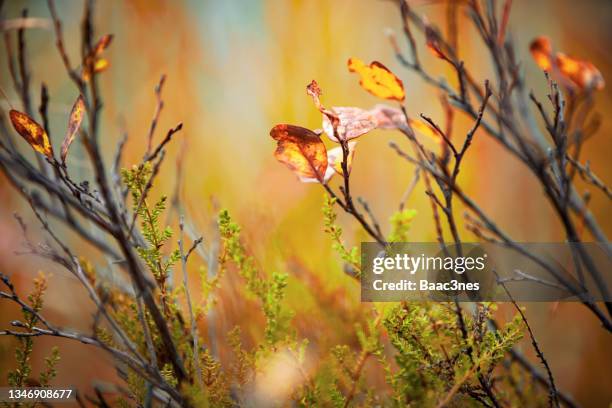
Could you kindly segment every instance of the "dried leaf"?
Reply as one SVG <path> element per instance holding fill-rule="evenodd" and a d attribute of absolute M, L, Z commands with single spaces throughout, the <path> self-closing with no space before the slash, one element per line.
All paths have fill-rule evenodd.
<path fill-rule="evenodd" d="M 79 95 L 74 104 L 71 111 L 70 115 L 66 134 L 63 142 L 61 148 L 61 157 L 62 163 L 65 163 L 69 148 L 73 141 L 82 121 L 85 111 L 85 106 L 84 101 L 82 95 Z"/>
<path fill-rule="evenodd" d="M 367 65 L 361 60 L 351 57 L 348 61 L 348 68 L 350 72 L 357 72 L 360 76 L 360 84 L 365 90 L 378 97 L 391 100 L 403 101 L 405 97 L 405 93 L 402 81 L 398 78 L 380 62 L 375 61 Z"/>
<path fill-rule="evenodd" d="M 560 52 L 556 54 L 555 62 L 561 75 L 565 76 L 568 79 L 577 87 L 581 89 L 591 89 L 602 90 L 605 86 L 605 82 L 601 73 L 592 63 L 574 58 Z"/>
<path fill-rule="evenodd" d="M 380 104 L 376 106 L 370 111 L 377 124 L 377 129 L 396 129 L 406 127 L 406 120 L 403 112 L 399 109 Z M 428 124 L 420 120 L 410 118 L 409 121 L 410 127 L 416 132 L 422 134 L 439 142 L 441 139 L 436 130 Z"/>
<path fill-rule="evenodd" d="M 53 159 L 53 150 L 49 140 L 49 138 L 43 127 L 36 122 L 26 114 L 15 110 L 10 110 L 9 114 L 12 124 L 15 129 L 30 145 L 33 149 L 51 159 Z"/>
<path fill-rule="evenodd" d="M 311 96 L 316 107 L 321 112 L 331 125 L 331 133 L 332 135 L 336 132 L 334 131 L 339 124 L 339 118 L 335 114 L 335 113 L 325 108 L 322 104 L 320 100 L 320 96 L 322 92 L 318 84 L 315 80 L 312 80 L 310 84 L 307 85 L 307 94 Z"/>
<path fill-rule="evenodd" d="M 326 148 L 318 135 L 310 130 L 302 127 L 286 124 L 278 124 L 270 132 L 271 137 L 277 141 L 277 148 L 275 152 L 275 156 L 278 161 L 287 165 L 303 182 L 309 182 L 311 178 L 323 183 L 328 165 L 328 161 Z"/>
<path fill-rule="evenodd" d="M 552 47 L 551 42 L 549 38 L 545 36 L 541 36 L 536 38 L 531 42 L 530 47 L 530 51 L 536 63 L 541 69 L 545 71 L 550 72 L 552 65 Z"/>
<path fill-rule="evenodd" d="M 336 118 L 338 118 L 338 122 L 336 126 L 336 132 L 340 140 L 350 140 L 356 138 L 365 134 L 377 127 L 377 122 L 372 112 L 362 109 L 354 107 L 332 107 L 331 110 Z M 333 124 L 329 119 L 327 115 L 324 115 L 322 125 L 324 131 L 333 142 L 340 143 L 334 134 Z"/>

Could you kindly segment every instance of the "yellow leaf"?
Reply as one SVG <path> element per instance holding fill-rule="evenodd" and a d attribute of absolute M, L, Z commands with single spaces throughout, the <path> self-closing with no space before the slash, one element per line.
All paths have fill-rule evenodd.
<path fill-rule="evenodd" d="M 93 69 L 95 73 L 101 72 L 105 70 L 109 67 L 110 63 L 107 59 L 103 58 L 99 58 L 101 59 L 96 60 L 93 66 Z"/>
<path fill-rule="evenodd" d="M 413 119 L 409 119 L 409 123 L 412 129 L 417 132 L 429 137 L 437 141 L 442 141 L 442 139 L 436 130 L 428 124 L 420 120 Z"/>
<path fill-rule="evenodd" d="M 26 114 L 15 110 L 10 110 L 9 114 L 12 124 L 15 129 L 30 145 L 33 149 L 51 159 L 53 159 L 53 151 L 47 134 L 41 125 L 36 122 Z"/>
<path fill-rule="evenodd" d="M 337 174 L 342 175 L 343 171 L 342 167 L 343 155 L 342 146 L 328 150 L 328 159 L 329 167 L 333 169 Z M 355 147 L 358 142 L 347 142 L 348 149 L 347 164 L 347 168 L 349 175 L 352 168 L 352 162 L 354 157 L 355 151 Z"/>
<path fill-rule="evenodd" d="M 323 143 L 318 135 L 310 130 L 302 127 L 286 124 L 278 124 L 270 132 L 270 136 L 277 141 L 277 148 L 274 155 L 278 161 L 286 165 L 304 182 L 308 182 L 317 181 L 323 183 L 328 165 L 327 151 Z"/>
<path fill-rule="evenodd" d="M 61 157 L 62 163 L 65 163 L 69 148 L 79 128 L 83 118 L 85 110 L 85 106 L 84 101 L 82 95 L 79 95 L 72 108 L 69 119 L 68 125 L 67 132 L 61 147 Z"/>
<path fill-rule="evenodd" d="M 391 100 L 403 101 L 405 97 L 405 93 L 402 81 L 398 78 L 380 62 L 375 61 L 367 65 L 362 61 L 356 58 L 350 58 L 348 61 L 348 68 L 350 72 L 357 72 L 360 76 L 360 84 L 365 90 L 378 97 Z"/>

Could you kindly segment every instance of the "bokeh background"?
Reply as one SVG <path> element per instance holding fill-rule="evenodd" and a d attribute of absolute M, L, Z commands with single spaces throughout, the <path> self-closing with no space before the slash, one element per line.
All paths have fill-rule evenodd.
<path fill-rule="evenodd" d="M 291 123 L 314 129 L 320 127 L 320 116 L 305 93 L 305 85 L 315 78 L 323 89 L 325 105 L 370 107 L 380 102 L 359 87 L 357 78 L 345 69 L 348 57 L 381 61 L 402 78 L 407 91 L 406 108 L 412 116 L 424 113 L 441 122 L 443 118 L 437 91 L 397 64 L 384 32 L 388 27 L 396 32 L 404 49 L 398 6 L 385 0 L 283 1 L 128 1 L 100 1 L 95 10 L 98 34 L 112 33 L 116 36 L 107 54 L 112 66 L 100 76 L 104 105 L 101 139 L 106 156 L 111 159 L 123 130 L 130 134 L 123 164 L 138 163 L 146 147 L 146 137 L 155 106 L 154 87 L 163 73 L 167 75 L 163 96 L 165 104 L 156 136 L 182 121 L 185 129 L 176 138 L 153 194 L 173 193 L 176 181 L 175 159 L 179 157 L 184 170 L 182 196 L 189 221 L 212 242 L 217 209 L 228 208 L 244 229 L 244 239 L 264 271 L 285 271 L 291 275 L 288 302 L 296 311 L 296 327 L 310 336 L 326 336 L 328 342 L 354 342 L 351 331 L 340 330 L 341 322 L 363 312 L 357 284 L 342 273 L 342 265 L 323 232 L 321 210 L 323 190 L 316 185 L 302 184 L 272 156 L 275 145 L 267 133 L 276 123 Z M 583 306 L 571 304 L 528 304 L 527 314 L 560 386 L 586 406 L 606 406 L 612 401 L 611 338 Z M 560 241 L 564 236 L 537 184 L 519 164 L 483 134 L 478 134 L 463 167 L 460 181 L 488 213 L 518 241 Z M 530 87 L 544 99 L 546 83 L 527 52 L 530 39 L 543 33 L 550 36 L 556 48 L 593 62 L 611 83 L 612 1 L 514 0 L 510 26 Z M 83 290 L 65 271 L 30 258 L 13 255 L 22 239 L 12 213 L 17 212 L 30 221 L 32 233 L 41 233 L 24 202 L 0 176 L 0 269 L 14 278 L 25 292 L 39 269 L 52 274 L 47 300 L 49 316 L 67 327 L 89 329 L 92 306 Z M 389 140 L 400 140 L 399 133 L 375 131 L 359 140 L 352 175 L 354 193 L 367 199 L 378 218 L 385 221 L 395 210 L 415 171 L 388 148 Z M 43 80 L 50 90 L 52 135 L 62 135 L 76 91 L 64 72 L 50 28 L 34 28 L 26 32 L 35 100 Z M 88 389 L 94 381 L 114 381 L 116 374 L 108 356 L 81 345 L 52 339 L 39 339 L 33 360 L 39 360 L 54 345 L 59 345 L 62 356 L 57 384 L 70 384 Z M 603 114 L 602 128 L 586 146 L 584 156 L 604 181 L 612 181 L 611 147 L 612 100 L 609 87 L 596 94 L 597 110 Z M 221 334 L 238 324 L 255 335 L 260 317 L 253 320 L 251 302 L 234 289 L 230 276 L 216 308 L 215 328 Z M 460 12 L 459 36 L 460 54 L 477 79 L 483 80 L 491 74 L 483 43 Z M 57 1 L 69 53 L 75 61 L 79 52 L 81 1 Z M 411 234 L 414 241 L 435 241 L 429 203 L 419 185 L 406 205 L 418 211 Z M 33 17 L 50 18 L 44 1 L 8 1 L 3 7 L 4 18 L 16 18 L 25 7 Z M 608 235 L 612 234 L 609 200 L 594 191 L 591 207 Z M 0 384 L 6 384 L 6 371 L 14 365 L 14 340 L 0 337 Z M 445 6 L 441 2 L 413 1 L 416 10 L 444 28 Z M 80 143 L 73 145 L 68 168 L 83 179 L 90 173 Z M 425 52 L 423 37 L 416 35 L 424 65 L 433 74 L 454 77 L 445 65 Z M 109 268 L 102 257 L 61 228 L 66 239 L 101 268 Z M 355 223 L 340 215 L 347 242 L 354 245 L 367 238 Z M 5 63 L 4 44 L 0 56 L 0 85 L 17 104 Z M 471 123 L 458 114 L 454 133 L 460 136 Z M 0 303 L 3 324 L 18 312 Z M 325 314 L 326 304 L 343 313 Z M 527 342 L 524 352 L 536 361 Z M 501 309 L 502 317 L 511 316 L 511 309 Z M 178 154 L 185 144 L 185 156 Z M 464 237 L 475 238 L 463 230 Z M 193 261 L 194 274 L 199 266 Z"/>

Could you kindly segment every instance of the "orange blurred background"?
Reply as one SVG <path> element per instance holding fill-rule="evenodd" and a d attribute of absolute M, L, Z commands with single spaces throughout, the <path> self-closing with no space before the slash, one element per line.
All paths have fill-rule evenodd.
<path fill-rule="evenodd" d="M 325 105 L 371 107 L 380 101 L 360 89 L 357 78 L 345 68 L 348 57 L 381 61 L 402 78 L 407 91 L 406 106 L 412 117 L 423 113 L 442 123 L 439 93 L 397 63 L 384 31 L 393 28 L 405 50 L 398 7 L 391 1 L 364 0 L 155 2 L 131 0 L 98 3 L 96 9 L 97 34 L 113 33 L 115 37 L 107 53 L 112 66 L 99 77 L 104 104 L 100 137 L 109 162 L 124 128 L 129 135 L 124 165 L 139 162 L 146 147 L 146 137 L 155 107 L 154 88 L 162 74 L 167 74 L 163 95 L 165 103 L 156 137 L 182 121 L 185 126 L 172 145 L 153 194 L 172 194 L 176 180 L 175 161 L 185 143 L 183 197 L 188 217 L 206 239 L 213 237 L 216 209 L 227 208 L 244 228 L 243 238 L 264 271 L 286 271 L 290 276 L 288 302 L 296 312 L 297 330 L 316 336 L 326 334 L 331 342 L 354 342 L 350 333 L 324 331 L 335 324 L 321 310 L 327 300 L 351 315 L 362 313 L 357 284 L 342 273 L 342 262 L 332 250 L 329 239 L 323 232 L 321 210 L 323 191 L 319 186 L 299 183 L 294 175 L 272 157 L 275 144 L 267 133 L 276 123 L 292 123 L 313 129 L 321 127 L 320 114 L 305 93 L 305 85 L 315 78 L 323 89 Z M 527 313 L 560 387 L 586 406 L 605 406 L 612 401 L 611 338 L 583 306 L 571 304 L 528 304 Z M 537 184 L 527 171 L 483 133 L 478 133 L 463 166 L 460 182 L 490 216 L 517 241 L 563 241 L 562 230 Z M 549 34 L 556 48 L 594 63 L 608 81 L 612 83 L 612 63 L 608 47 L 612 40 L 612 2 L 556 0 L 536 1 L 514 0 L 510 28 L 530 86 L 543 101 L 546 90 L 545 79 L 528 55 L 528 44 L 536 35 Z M 26 202 L 0 177 L 0 270 L 12 276 L 24 292 L 39 269 L 53 274 L 46 299 L 48 315 L 61 326 L 89 330 L 93 306 L 75 279 L 55 266 L 14 254 L 22 237 L 12 214 L 16 211 L 27 219 L 33 233 L 42 236 Z M 366 198 L 379 219 L 385 221 L 395 210 L 415 170 L 388 148 L 388 141 L 401 139 L 396 132 L 375 131 L 359 139 L 352 176 L 354 194 Z M 48 85 L 51 98 L 51 135 L 62 135 L 76 90 L 65 74 L 51 29 L 28 29 L 27 38 L 35 102 L 42 80 Z M 41 360 L 51 345 L 59 345 L 62 358 L 56 383 L 90 387 L 93 381 L 111 381 L 116 377 L 109 357 L 82 345 L 51 339 L 40 339 L 35 347 L 34 361 Z M 612 181 L 611 147 L 612 100 L 609 86 L 596 96 L 597 109 L 604 117 L 599 133 L 586 144 L 583 156 L 604 181 Z M 459 52 L 478 81 L 492 75 L 483 43 L 465 16 L 460 15 Z M 217 328 L 220 334 L 240 323 L 246 332 L 257 330 L 247 301 L 231 290 L 223 289 L 217 312 Z M 410 236 L 415 241 L 435 241 L 429 201 L 419 185 L 406 205 L 419 211 Z M 57 1 L 69 53 L 75 61 L 79 52 L 81 2 Z M 50 18 L 45 2 L 27 1 L 4 4 L 4 18 L 17 18 L 22 8 L 28 7 L 30 16 Z M 594 190 L 590 207 L 609 236 L 612 232 L 609 200 Z M 413 1 L 416 10 L 444 29 L 445 8 L 439 2 Z M 0 337 L 0 384 L 5 384 L 7 370 L 14 366 L 14 340 Z M 428 71 L 454 80 L 452 71 L 425 51 L 423 36 L 417 35 L 422 60 Z M 91 174 L 81 145 L 75 142 L 68 163 L 71 172 L 85 178 Z M 339 217 L 349 244 L 357 244 L 366 237 L 357 224 L 343 215 Z M 80 249 L 100 268 L 107 268 L 106 261 L 61 227 L 66 240 Z M 1 45 L 0 86 L 16 101 Z M 321 281 L 321 292 L 312 293 L 304 283 L 305 270 Z M 471 123 L 459 113 L 453 134 L 463 135 Z M 18 314 L 14 308 L 0 303 L 3 324 Z M 522 349 L 536 362 L 527 340 Z M 476 240 L 464 228 L 464 240 Z M 510 317 L 512 310 L 502 308 L 501 314 Z M 192 261 L 193 274 L 200 267 Z"/>

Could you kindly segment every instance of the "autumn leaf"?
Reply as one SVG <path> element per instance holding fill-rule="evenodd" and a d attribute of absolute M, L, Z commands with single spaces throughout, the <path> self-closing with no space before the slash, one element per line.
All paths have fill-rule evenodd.
<path fill-rule="evenodd" d="M 530 47 L 530 51 L 536 63 L 541 69 L 545 71 L 550 72 L 552 65 L 552 47 L 551 42 L 549 38 L 545 36 L 541 36 L 536 38 L 531 42 Z"/>
<path fill-rule="evenodd" d="M 110 62 L 106 58 L 102 58 L 101 55 L 106 48 L 111 44 L 113 38 L 113 34 L 106 34 L 100 38 L 91 51 L 86 57 L 83 64 L 82 79 L 85 81 L 90 81 L 92 71 L 96 73 L 104 71 L 110 66 Z"/>
<path fill-rule="evenodd" d="M 378 129 L 399 129 L 406 126 L 406 118 L 402 111 L 399 109 L 380 104 L 376 106 L 370 112 L 376 123 Z M 441 140 L 440 136 L 434 128 L 428 124 L 418 119 L 409 118 L 408 122 L 414 131 L 437 141 Z"/>
<path fill-rule="evenodd" d="M 79 128 L 83 118 L 85 110 L 85 106 L 84 101 L 82 95 L 79 95 L 74 104 L 71 111 L 68 124 L 67 132 L 61 147 L 61 159 L 62 163 L 65 163 L 69 148 Z"/>
<path fill-rule="evenodd" d="M 9 115 L 14 128 L 30 145 L 33 149 L 49 158 L 49 159 L 53 160 L 53 150 L 49 140 L 49 138 L 43 127 L 36 122 L 26 114 L 15 110 L 10 110 Z"/>
<path fill-rule="evenodd" d="M 360 74 L 360 84 L 365 90 L 378 97 L 391 100 L 403 101 L 405 97 L 405 93 L 402 81 L 398 78 L 388 69 L 384 65 L 377 61 L 375 61 L 367 65 L 362 61 L 356 58 L 350 58 L 348 61 L 348 68 L 350 72 L 354 72 Z"/>
<path fill-rule="evenodd" d="M 561 75 L 567 78 L 572 84 L 581 89 L 591 89 L 602 90 L 605 86 L 605 82 L 601 73 L 592 63 L 574 58 L 560 52 L 556 54 L 555 62 Z"/>
<path fill-rule="evenodd" d="M 319 136 L 311 130 L 302 127 L 286 124 L 278 124 L 270 132 L 270 136 L 277 141 L 277 148 L 274 155 L 279 162 L 283 163 L 297 175 L 304 182 L 318 181 L 324 183 L 328 162 L 327 152 L 325 147 Z"/>
<path fill-rule="evenodd" d="M 350 140 L 366 134 L 377 127 L 377 123 L 376 119 L 370 111 L 354 107 L 332 107 L 331 110 L 338 121 L 336 128 L 336 132 L 340 140 Z M 322 127 L 325 132 L 332 141 L 339 143 L 339 141 L 334 134 L 333 124 L 326 115 L 323 115 Z"/>
<path fill-rule="evenodd" d="M 591 89 L 602 90 L 605 86 L 605 82 L 601 73 L 592 63 L 569 56 L 562 52 L 553 53 L 553 49 L 550 39 L 544 36 L 540 36 L 533 40 L 530 45 L 530 50 L 533 57 L 538 66 L 543 70 L 549 72 L 558 80 L 569 88 L 582 90 Z"/>

